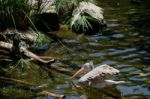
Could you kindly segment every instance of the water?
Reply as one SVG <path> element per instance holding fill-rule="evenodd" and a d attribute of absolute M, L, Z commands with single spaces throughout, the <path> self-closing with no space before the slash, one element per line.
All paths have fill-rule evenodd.
<path fill-rule="evenodd" d="M 12 77 L 21 79 L 32 83 L 37 86 L 32 88 L 47 90 L 49 91 L 66 95 L 66 99 L 86 99 L 84 98 L 93 99 L 106 99 L 106 97 L 112 97 L 109 99 L 112 99 L 116 97 L 120 99 L 122 98 L 129 99 L 150 99 L 150 66 L 149 68 L 150 62 L 150 57 L 149 44 L 149 40 L 144 40 L 150 38 L 150 37 L 143 34 L 143 31 L 138 31 L 135 26 L 131 24 L 131 17 L 136 13 L 142 12 L 144 8 L 142 5 L 139 6 L 129 3 L 128 0 L 120 0 L 116 1 L 112 0 L 112 1 L 108 0 L 104 1 L 103 0 L 99 0 L 99 5 L 105 9 L 105 13 L 104 14 L 106 22 L 107 20 L 108 27 L 102 34 L 98 34 L 91 36 L 81 35 L 77 35 L 73 34 L 68 30 L 61 30 L 56 33 L 59 36 L 64 39 L 60 42 L 56 42 L 52 43 L 49 49 L 45 54 L 51 56 L 60 57 L 64 61 L 58 61 L 57 64 L 53 64 L 54 66 L 62 67 L 73 72 L 77 71 L 84 63 L 89 61 L 93 61 L 96 66 L 103 64 L 108 64 L 113 66 L 121 71 L 120 75 L 112 78 L 118 80 L 123 80 L 127 82 L 123 85 L 119 85 L 116 89 L 106 89 L 100 90 L 91 88 L 87 88 L 80 90 L 72 87 L 70 79 L 69 80 L 70 75 L 53 71 L 49 76 L 48 74 L 37 66 L 36 66 L 27 73 L 17 72 L 12 75 Z M 10 84 L 5 90 L 7 96 L 13 85 Z M 25 93 L 19 90 L 13 86 L 16 95 L 19 93 Z M 39 98 L 54 99 L 53 97 L 37 97 Z M 32 93 L 32 90 L 27 90 L 28 94 Z M 77 80 L 73 80 L 74 83 L 77 83 Z M 26 96 L 25 94 L 22 96 Z M 21 76 L 18 75 L 21 74 Z"/>

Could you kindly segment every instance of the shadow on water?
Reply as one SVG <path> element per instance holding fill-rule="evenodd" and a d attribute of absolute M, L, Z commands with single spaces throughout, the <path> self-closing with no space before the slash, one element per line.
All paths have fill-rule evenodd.
<path fill-rule="evenodd" d="M 140 10 L 136 12 L 129 15 L 130 24 L 134 26 L 134 31 L 136 31 L 138 36 L 140 40 L 136 42 L 137 46 L 138 46 L 140 51 L 141 51 L 141 54 L 143 57 L 141 60 L 143 64 L 145 64 L 149 65 L 150 63 L 150 50 L 149 52 L 150 45 L 149 47 L 150 41 L 150 16 L 149 18 L 150 14 L 150 7 L 149 5 L 150 1 L 148 0 L 144 0 L 141 2 L 141 6 L 143 6 L 143 9 L 138 9 Z"/>

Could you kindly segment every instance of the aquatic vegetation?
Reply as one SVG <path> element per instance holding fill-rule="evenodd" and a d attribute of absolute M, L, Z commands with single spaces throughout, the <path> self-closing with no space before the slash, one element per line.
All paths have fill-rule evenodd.
<path fill-rule="evenodd" d="M 18 60 L 18 62 L 13 65 L 14 66 L 11 66 L 10 70 L 7 72 L 11 73 L 12 72 L 18 68 L 20 68 L 20 70 L 24 71 L 26 69 L 24 68 L 29 69 L 31 64 L 30 60 L 21 58 L 22 59 Z"/>

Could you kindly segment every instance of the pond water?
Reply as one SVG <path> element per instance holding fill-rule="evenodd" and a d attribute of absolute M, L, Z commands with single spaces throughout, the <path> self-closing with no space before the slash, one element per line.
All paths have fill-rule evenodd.
<path fill-rule="evenodd" d="M 78 35 L 72 33 L 68 30 L 64 29 L 64 28 L 57 32 L 56 34 L 62 38 L 62 41 L 52 43 L 48 51 L 44 53 L 46 55 L 58 57 L 62 58 L 64 60 L 56 62 L 53 66 L 65 68 L 73 72 L 77 71 L 84 63 L 89 61 L 93 61 L 96 66 L 103 64 L 108 64 L 120 70 L 121 71 L 120 75 L 113 77 L 113 79 L 126 81 L 126 83 L 122 85 L 118 85 L 116 89 L 104 89 L 100 90 L 91 88 L 79 89 L 73 88 L 71 84 L 71 80 L 69 79 L 70 75 L 63 73 L 59 73 L 54 71 L 48 75 L 47 73 L 35 66 L 35 67 L 28 71 L 28 73 L 16 72 L 11 76 L 20 79 L 36 84 L 37 86 L 32 89 L 40 88 L 48 91 L 66 95 L 66 99 L 110 99 L 116 99 L 114 98 L 120 99 L 124 98 L 125 99 L 150 99 L 150 66 L 149 68 L 150 62 L 150 57 L 149 44 L 146 38 L 150 38 L 145 35 L 140 31 L 137 31 L 136 27 L 131 23 L 131 19 L 139 17 L 137 16 L 133 16 L 137 13 L 144 12 L 144 7 L 139 4 L 132 4 L 127 0 L 99 0 L 99 4 L 105 11 L 104 16 L 107 23 L 107 29 L 102 33 L 90 36 L 80 34 Z M 24 97 L 29 93 L 25 90 L 21 91 L 16 87 L 11 85 L 5 89 L 6 93 L 8 94 L 11 88 L 14 88 L 12 95 L 21 95 L 21 92 Z M 38 97 L 38 99 L 42 98 L 49 99 L 55 99 L 52 97 Z M 77 83 L 77 78 L 76 80 L 72 80 L 72 82 Z M 18 92 L 15 91 L 18 90 Z"/>

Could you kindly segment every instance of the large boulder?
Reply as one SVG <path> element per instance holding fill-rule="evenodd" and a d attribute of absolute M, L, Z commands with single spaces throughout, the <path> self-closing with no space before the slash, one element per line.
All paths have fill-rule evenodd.
<path fill-rule="evenodd" d="M 71 23 L 72 31 L 76 33 L 80 33 L 93 34 L 100 32 L 102 32 L 104 26 L 106 26 L 106 24 L 104 22 L 103 12 L 104 12 L 102 8 L 95 5 L 95 4 L 88 2 L 81 2 L 74 10 L 72 14 L 72 19 Z"/>
<path fill-rule="evenodd" d="M 57 14 L 55 13 L 40 13 L 42 14 L 37 14 L 33 17 L 35 17 L 35 19 L 34 23 L 37 29 L 42 31 L 47 32 L 55 31 L 59 30 L 60 26 L 59 25 L 59 19 Z"/>
<path fill-rule="evenodd" d="M 32 13 L 36 13 L 37 14 L 33 14 L 34 24 L 38 30 L 40 30 L 46 32 L 55 31 L 59 30 L 60 26 L 59 28 L 59 20 L 57 12 L 56 14 L 56 9 L 54 4 L 55 0 L 41 0 L 41 2 L 37 0 L 30 0 L 29 3 L 29 5 L 33 5 L 31 6 L 36 8 L 34 9 L 38 9 L 37 11 L 37 12 L 32 11 L 34 12 Z M 40 5 L 39 8 L 37 8 L 37 5 Z"/>

